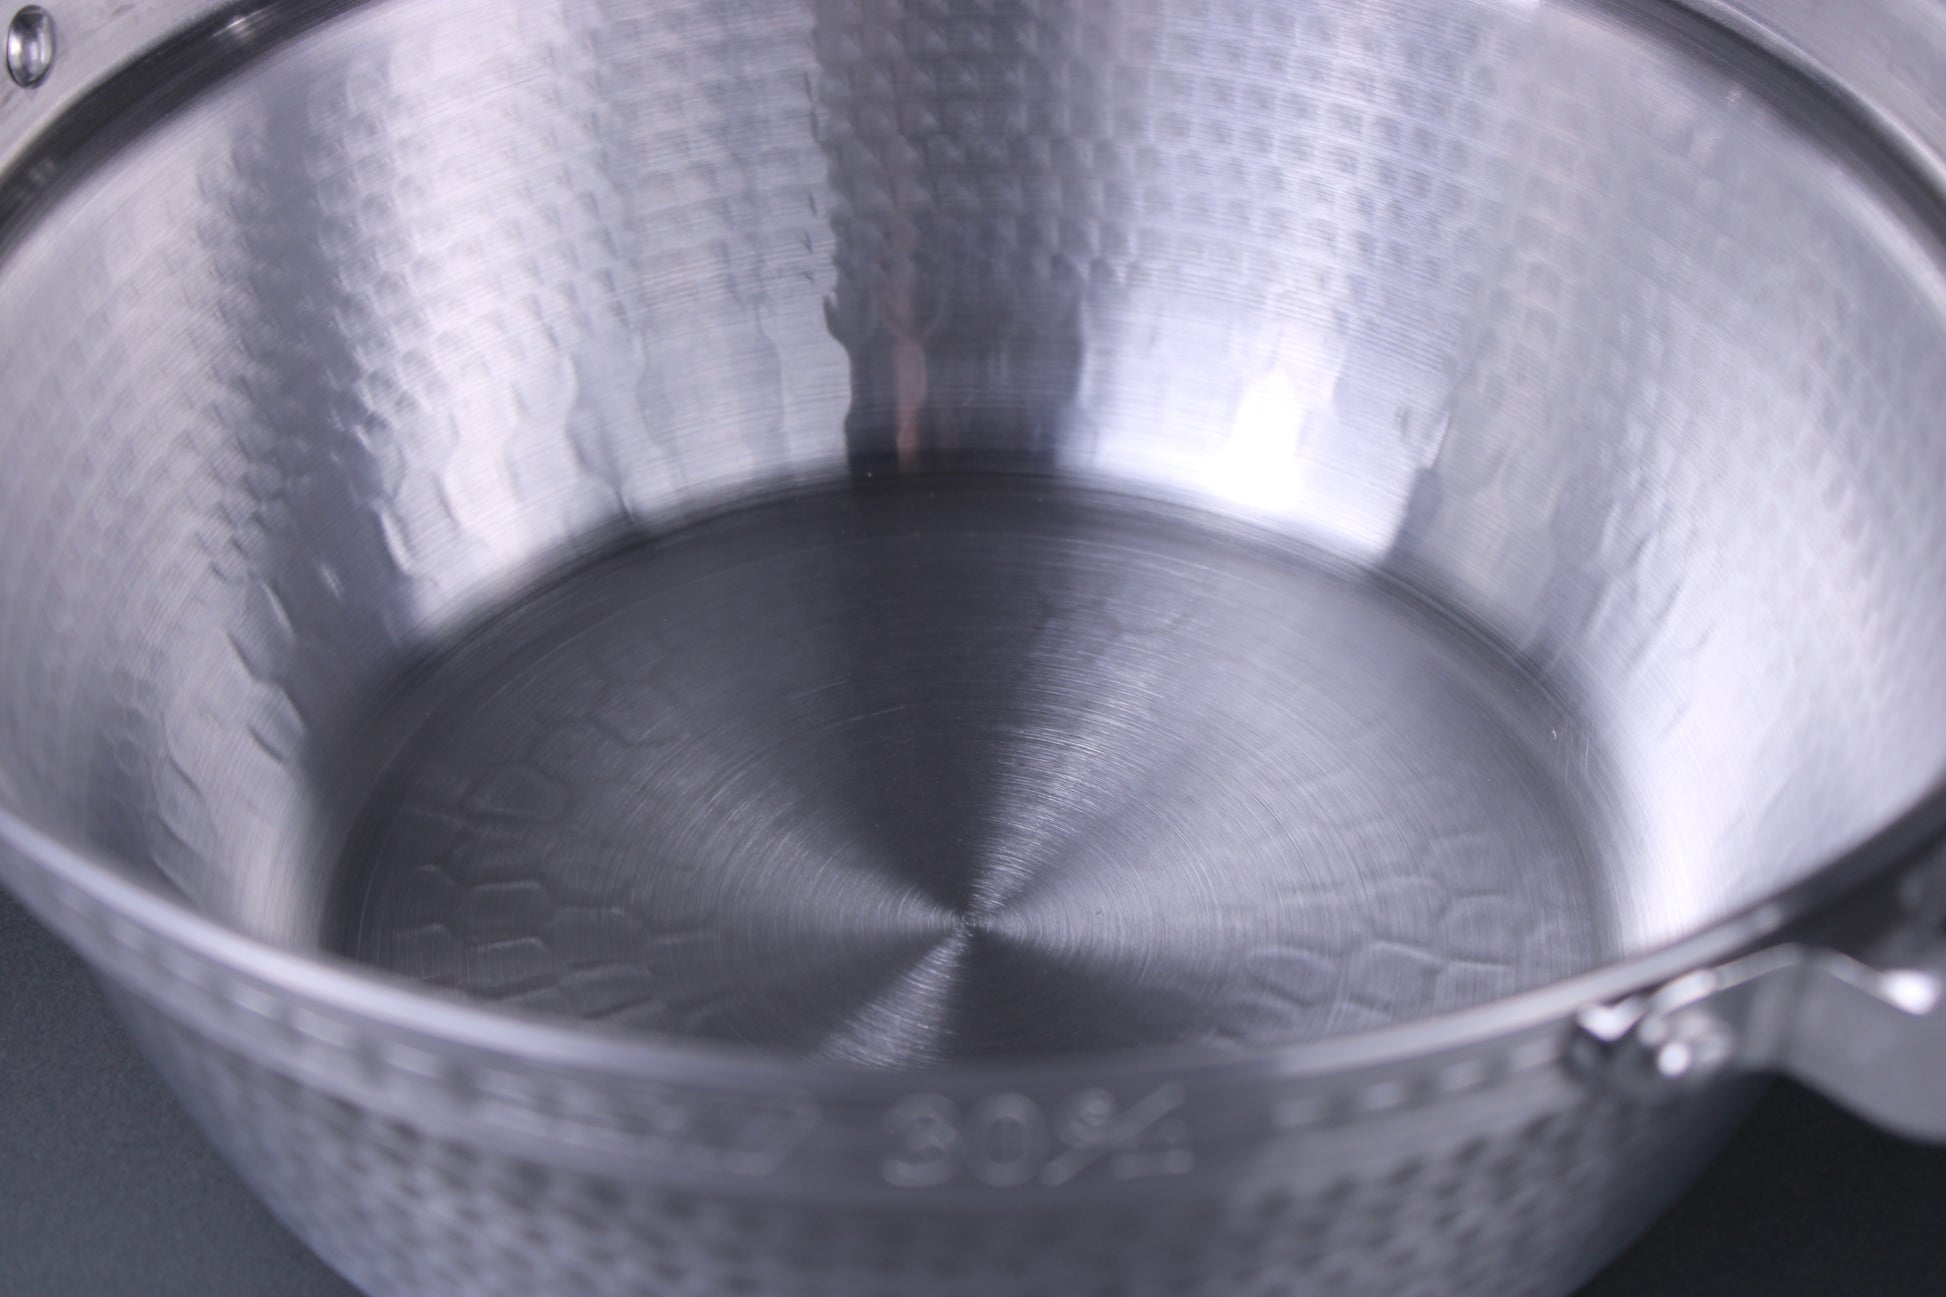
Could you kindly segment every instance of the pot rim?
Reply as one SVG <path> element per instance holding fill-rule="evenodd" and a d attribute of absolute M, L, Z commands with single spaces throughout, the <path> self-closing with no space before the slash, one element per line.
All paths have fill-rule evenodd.
<path fill-rule="evenodd" d="M 70 909 L 96 908 L 108 919 L 128 921 L 168 945 L 309 1004 L 426 1047 L 442 1045 L 576 1072 L 824 1093 L 849 1099 L 926 1089 L 929 1082 L 991 1090 L 1007 1086 L 1054 1088 L 1076 1076 L 1255 1083 L 1337 1074 L 1483 1046 L 1570 1019 L 1585 1007 L 1616 1001 L 1788 935 L 1946 839 L 1946 786 L 1888 828 L 1790 887 L 1686 938 L 1581 974 L 1456 1012 L 1333 1037 L 1208 1055 L 1192 1046 L 1103 1051 L 1065 1057 L 881 1070 L 854 1063 L 799 1059 L 761 1047 L 642 1033 L 460 999 L 335 955 L 286 949 L 228 927 L 124 873 L 100 854 L 38 830 L 11 811 L 0 807 L 0 839 L 28 869 L 40 869 L 68 893 Z M 64 920 L 54 905 L 35 907 L 89 956 L 108 933 Z"/>
<path fill-rule="evenodd" d="M 1612 1002 L 1815 925 L 1846 898 L 1946 841 L 1945 778 L 1905 815 L 1798 881 L 1694 934 L 1583 973 L 1456 1012 L 1328 1038 L 1209 1054 L 1191 1045 L 1108 1051 L 1066 1057 L 888 1070 L 835 1061 L 808 1061 L 760 1047 L 635 1032 L 453 997 L 333 954 L 286 949 L 230 928 L 135 878 L 105 854 L 48 833 L 0 804 L 0 876 L 44 903 L 29 906 L 95 961 L 120 920 L 165 944 L 284 995 L 424 1047 L 471 1051 L 580 1073 L 824 1094 L 862 1101 L 945 1083 L 953 1087 L 1056 1086 L 1076 1076 L 1262 1084 L 1295 1077 L 1320 1077 L 1479 1047 L 1566 1021 L 1588 1006 Z M 0 98 L 0 132 L 16 142 L 0 152 L 0 250 L 81 166 L 65 164 L 105 145 L 95 138 L 104 110 L 179 103 L 295 36 L 376 0 L 68 0 L 61 20 L 70 89 Z M 1927 22 L 1940 29 L 1919 50 L 1946 49 L 1946 18 L 1927 15 L 1919 0 L 1896 0 L 1825 15 L 1799 0 L 1564 0 L 1619 20 L 1700 23 L 1782 75 L 1814 83 L 1825 100 L 1876 139 L 1908 182 L 1917 182 L 1937 208 L 1946 189 L 1946 109 L 1915 101 L 1910 69 L 1892 69 L 1875 85 L 1863 40 L 1846 49 L 1839 37 L 1871 24 L 1880 43 L 1921 36 Z M 37 886 L 17 870 L 43 872 L 49 886 Z"/>

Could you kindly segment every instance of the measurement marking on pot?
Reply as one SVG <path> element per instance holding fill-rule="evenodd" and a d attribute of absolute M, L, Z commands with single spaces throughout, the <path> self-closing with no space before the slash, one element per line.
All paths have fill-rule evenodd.
<path fill-rule="evenodd" d="M 965 1175 L 992 1188 L 1017 1188 L 1036 1183 L 1058 1188 L 1098 1165 L 1113 1179 L 1128 1180 L 1180 1175 L 1194 1169 L 1189 1124 L 1176 1114 L 1187 1098 L 1183 1086 L 1170 1083 L 1123 1108 L 1110 1090 L 1093 1088 L 1073 1094 L 1055 1106 L 1051 1119 L 1045 1107 L 1025 1095 L 1006 1093 L 989 1096 L 965 1108 L 946 1096 L 931 1094 L 910 1095 L 888 1111 L 884 1126 L 897 1145 L 881 1165 L 886 1182 L 905 1188 L 938 1188 Z"/>

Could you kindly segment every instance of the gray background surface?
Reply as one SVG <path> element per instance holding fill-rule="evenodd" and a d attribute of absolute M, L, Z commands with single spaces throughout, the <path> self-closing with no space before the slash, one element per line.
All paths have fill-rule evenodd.
<path fill-rule="evenodd" d="M 275 1221 L 211 1152 L 130 1044 L 83 965 L 0 893 L 0 1295 L 7 1297 L 357 1297 Z M 1946 1151 L 1914 1148 L 1883 1136 L 1795 1087 L 1780 1086 L 1726 1156 L 1684 1203 L 1581 1297 L 1934 1297 L 1946 1288 Z"/>

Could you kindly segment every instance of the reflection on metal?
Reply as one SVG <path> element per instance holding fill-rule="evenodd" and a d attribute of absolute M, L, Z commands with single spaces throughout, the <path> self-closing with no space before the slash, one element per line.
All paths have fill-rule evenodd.
<path fill-rule="evenodd" d="M 22 9 L 13 17 L 6 34 L 6 60 L 9 73 L 16 84 L 25 88 L 34 87 L 45 79 L 52 67 L 56 50 L 54 21 L 47 11 L 37 6 L 29 6 Z"/>
<path fill-rule="evenodd" d="M 187 0 L 63 0 L 61 62 L 34 93 L 0 94 L 8 249 L 0 279 L 0 873 L 101 965 L 177 1089 L 284 1217 L 372 1292 L 927 1292 L 1563 1291 L 1635 1229 L 1730 1117 L 1751 1066 L 1794 1070 L 1902 1129 L 1933 1130 L 1918 1076 L 1940 1008 L 1927 900 L 1871 922 L 1906 942 L 1745 952 L 1835 896 L 1834 865 L 1939 795 L 1946 775 L 1946 282 L 1938 267 L 1939 37 L 1916 5 L 1710 4 L 1815 76 L 1669 4 L 1374 0 L 1103 4 L 1039 0 L 379 0 L 210 7 Z M 9 47 L 16 78 L 46 74 L 51 41 L 29 21 Z"/>

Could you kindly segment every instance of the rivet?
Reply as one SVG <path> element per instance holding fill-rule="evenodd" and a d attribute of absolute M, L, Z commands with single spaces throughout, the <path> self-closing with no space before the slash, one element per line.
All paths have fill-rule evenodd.
<path fill-rule="evenodd" d="M 1735 1060 L 1739 1042 L 1735 1030 L 1714 1014 L 1702 1009 L 1688 1009 L 1677 1014 L 1667 1022 L 1660 1043 L 1655 1047 L 1654 1060 L 1657 1072 L 1668 1080 L 1704 1080 L 1722 1070 Z"/>
<path fill-rule="evenodd" d="M 8 29 L 6 47 L 8 70 L 13 80 L 22 87 L 34 87 L 46 78 L 52 66 L 56 50 L 54 22 L 51 15 L 40 6 L 29 6 L 20 10 L 14 17 Z"/>

